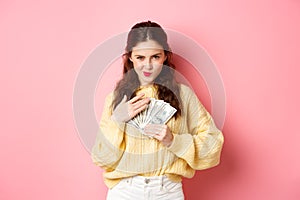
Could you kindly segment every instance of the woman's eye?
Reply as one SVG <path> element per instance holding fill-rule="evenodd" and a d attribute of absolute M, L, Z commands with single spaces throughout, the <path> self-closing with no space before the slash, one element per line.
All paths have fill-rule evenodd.
<path fill-rule="evenodd" d="M 153 55 L 154 59 L 159 59 L 161 57 L 159 56 L 154 56 Z"/>
<path fill-rule="evenodd" d="M 142 60 L 143 58 L 144 57 L 140 56 L 136 58 L 139 60 Z"/>

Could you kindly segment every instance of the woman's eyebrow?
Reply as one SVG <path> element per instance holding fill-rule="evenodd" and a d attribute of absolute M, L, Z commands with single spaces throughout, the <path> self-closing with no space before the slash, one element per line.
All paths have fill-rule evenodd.
<path fill-rule="evenodd" d="M 152 56 L 162 55 L 162 53 L 155 53 L 157 54 L 153 54 Z"/>
<path fill-rule="evenodd" d="M 137 54 L 133 56 L 137 57 L 144 57 L 144 55 L 143 55 L 142 55 Z M 150 56 L 155 56 L 162 55 L 162 53 L 157 53 Z"/>

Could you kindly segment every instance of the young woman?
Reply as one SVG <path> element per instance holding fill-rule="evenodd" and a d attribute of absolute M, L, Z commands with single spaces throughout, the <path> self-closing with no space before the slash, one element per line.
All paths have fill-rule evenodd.
<path fill-rule="evenodd" d="M 190 88 L 182 84 L 177 83 L 174 77 L 175 66 L 172 62 L 172 53 L 167 41 L 167 35 L 160 25 L 150 21 L 138 23 L 132 27 L 128 35 L 127 44 L 124 56 L 123 77 L 117 84 L 115 90 L 106 97 L 104 108 L 100 124 L 100 129 L 92 153 L 93 162 L 104 169 L 104 181 L 109 189 L 106 199 L 117 200 L 132 200 L 149 199 L 180 200 L 184 199 L 184 195 L 181 182 L 183 177 L 192 178 L 196 170 L 206 169 L 215 166 L 219 163 L 223 142 L 223 134 L 217 129 L 211 116 L 206 110 Z M 151 98 L 164 101 L 177 110 L 173 117 L 164 124 L 150 123 L 141 130 L 127 122 L 129 122 L 150 106 Z"/>

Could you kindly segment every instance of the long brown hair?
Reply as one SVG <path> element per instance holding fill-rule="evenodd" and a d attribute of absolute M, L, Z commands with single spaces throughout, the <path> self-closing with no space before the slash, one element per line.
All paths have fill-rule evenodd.
<path fill-rule="evenodd" d="M 167 57 L 163 64 L 162 70 L 158 76 L 154 81 L 153 85 L 157 88 L 158 98 L 167 102 L 172 106 L 178 110 L 175 115 L 175 119 L 176 118 L 181 115 L 181 104 L 180 93 L 178 84 L 175 79 L 174 74 L 175 70 L 175 66 L 172 62 L 172 52 L 167 42 L 167 35 L 160 25 L 154 22 L 149 21 L 138 23 L 132 27 L 128 35 L 127 40 L 127 45 L 125 49 L 125 53 L 123 55 L 123 75 L 122 79 L 118 82 L 114 91 L 114 99 L 112 103 L 113 110 L 120 103 L 124 95 L 126 95 L 128 99 L 134 97 L 140 86 L 138 76 L 133 68 L 133 64 L 130 60 L 133 46 L 134 47 L 140 42 L 144 42 L 148 40 L 154 40 L 163 47 L 165 55 Z"/>

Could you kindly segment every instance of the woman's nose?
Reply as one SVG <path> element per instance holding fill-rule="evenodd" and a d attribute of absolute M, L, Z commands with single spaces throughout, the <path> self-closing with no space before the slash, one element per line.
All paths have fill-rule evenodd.
<path fill-rule="evenodd" d="M 152 59 L 145 59 L 144 66 L 144 67 L 148 69 L 152 69 L 153 67 L 151 60 Z"/>

